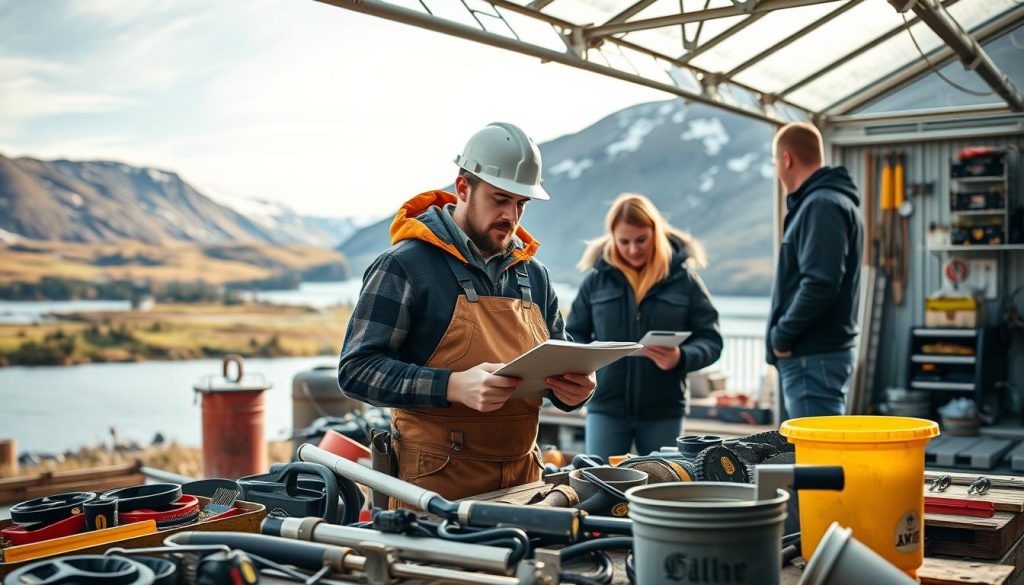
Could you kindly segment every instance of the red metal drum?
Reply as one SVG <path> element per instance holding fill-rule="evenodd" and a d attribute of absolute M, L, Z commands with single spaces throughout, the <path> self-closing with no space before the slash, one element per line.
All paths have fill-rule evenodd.
<path fill-rule="evenodd" d="M 267 445 L 264 436 L 264 392 L 273 386 L 263 376 L 257 375 L 244 376 L 242 356 L 230 355 L 224 358 L 222 376 L 213 375 L 205 376 L 194 385 L 194 390 L 202 395 L 202 443 L 205 478 L 235 478 L 267 472 L 268 466 Z M 231 363 L 236 365 L 237 373 L 233 376 L 229 372 Z"/>

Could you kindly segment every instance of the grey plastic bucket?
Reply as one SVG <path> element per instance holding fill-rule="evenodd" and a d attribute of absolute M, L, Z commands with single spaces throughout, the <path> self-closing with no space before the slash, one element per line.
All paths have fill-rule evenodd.
<path fill-rule="evenodd" d="M 686 583 L 716 585 L 778 585 L 781 571 L 781 546 L 788 493 L 777 489 L 775 498 L 756 502 L 756 485 L 704 482 L 657 484 L 632 488 L 626 492 L 633 522 L 635 575 L 637 585 L 673 584 Z"/>
<path fill-rule="evenodd" d="M 918 582 L 906 574 L 869 548 L 851 536 L 853 530 L 839 526 L 839 522 L 833 522 L 825 534 L 803 574 L 800 585 L 861 585 L 866 583 L 892 585 L 914 585 Z"/>

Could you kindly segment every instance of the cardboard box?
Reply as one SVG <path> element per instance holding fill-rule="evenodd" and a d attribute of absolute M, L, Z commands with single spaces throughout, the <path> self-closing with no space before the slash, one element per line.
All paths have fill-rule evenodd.
<path fill-rule="evenodd" d="M 934 297 L 925 300 L 925 327 L 972 328 L 978 328 L 983 322 L 983 304 L 970 295 L 960 297 Z"/>
<path fill-rule="evenodd" d="M 261 522 L 267 515 L 266 507 L 261 504 L 237 501 L 233 505 L 242 510 L 241 514 L 223 519 L 193 524 L 161 531 L 155 533 L 94 546 L 87 546 L 79 549 L 20 562 L 0 563 L 0 580 L 16 569 L 46 559 L 70 555 L 89 554 L 102 554 L 108 549 L 117 547 L 134 548 L 161 547 L 168 536 L 184 531 L 215 531 L 259 533 Z M 0 529 L 6 528 L 14 524 L 10 519 L 0 520 Z M 199 497 L 201 507 L 208 503 L 208 498 Z"/>

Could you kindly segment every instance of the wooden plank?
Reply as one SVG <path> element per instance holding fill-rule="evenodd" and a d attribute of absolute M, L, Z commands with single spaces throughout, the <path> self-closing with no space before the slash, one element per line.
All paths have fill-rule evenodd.
<path fill-rule="evenodd" d="M 1010 548 L 1006 555 L 999 560 L 999 564 L 1013 566 L 1014 570 L 1009 579 L 1007 585 L 1022 585 L 1024 582 L 1024 550 L 1021 548 L 1024 543 L 1024 536 L 1021 536 Z"/>
<path fill-rule="evenodd" d="M 996 510 L 1011 512 L 1024 512 L 1024 490 L 1001 488 L 993 488 L 984 495 L 974 495 L 968 494 L 969 486 L 957 485 L 952 485 L 944 491 L 928 491 L 928 484 L 924 485 L 924 497 L 947 498 L 990 502 L 994 505 Z"/>
<path fill-rule="evenodd" d="M 996 560 L 1002 558 L 1024 533 L 1024 514 L 1016 514 L 1005 512 L 996 512 L 993 518 L 977 518 L 925 513 L 925 538 L 927 554 L 939 554 Z"/>
<path fill-rule="evenodd" d="M 94 479 L 104 479 L 110 476 L 133 474 L 138 473 L 141 466 L 141 460 L 133 463 L 76 470 L 55 472 L 49 471 L 31 475 L 10 478 L 0 479 L 0 492 L 30 486 L 88 481 Z"/>
<path fill-rule="evenodd" d="M 1016 514 L 1008 512 L 998 511 L 990 518 L 983 518 L 955 515 L 932 513 L 925 513 L 925 521 L 926 529 L 934 526 L 939 527 L 949 527 L 992 532 L 1004 529 L 1015 519 Z"/>
<path fill-rule="evenodd" d="M 926 558 L 923 564 L 918 571 L 918 577 L 923 585 L 1005 585 L 1015 569 L 1011 566 L 989 564 L 973 561 L 963 561 L 948 559 Z"/>
<path fill-rule="evenodd" d="M 140 474 L 114 476 L 104 480 L 89 480 L 80 482 L 31 486 L 4 492 L 0 492 L 0 505 L 11 504 L 60 493 L 83 491 L 105 491 L 111 489 L 144 484 L 146 480 L 145 476 Z"/>
<path fill-rule="evenodd" d="M 976 473 L 948 472 L 943 471 L 925 470 L 925 479 L 928 481 L 944 475 L 950 476 L 953 485 L 969 485 L 980 476 Z M 1017 488 L 1024 489 L 1024 477 L 1020 476 L 1000 475 L 995 475 L 985 474 L 984 476 L 992 481 L 993 487 L 1008 488 Z"/>

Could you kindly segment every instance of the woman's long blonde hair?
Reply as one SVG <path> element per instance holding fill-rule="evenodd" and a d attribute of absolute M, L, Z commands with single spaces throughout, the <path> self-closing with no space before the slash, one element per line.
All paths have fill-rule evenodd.
<path fill-rule="evenodd" d="M 687 233 L 672 227 L 648 198 L 637 193 L 623 193 L 615 199 L 605 218 L 606 233 L 598 239 L 587 242 L 588 246 L 576 267 L 582 271 L 592 269 L 599 256 L 624 273 L 633 286 L 637 302 L 641 301 L 648 290 L 669 274 L 673 251 L 670 239 L 676 239 L 688 249 L 689 261 L 700 267 L 706 264 L 703 247 Z M 620 256 L 614 242 L 613 229 L 622 222 L 641 228 L 651 228 L 653 233 L 653 250 L 650 258 L 640 272 L 633 268 Z"/>

